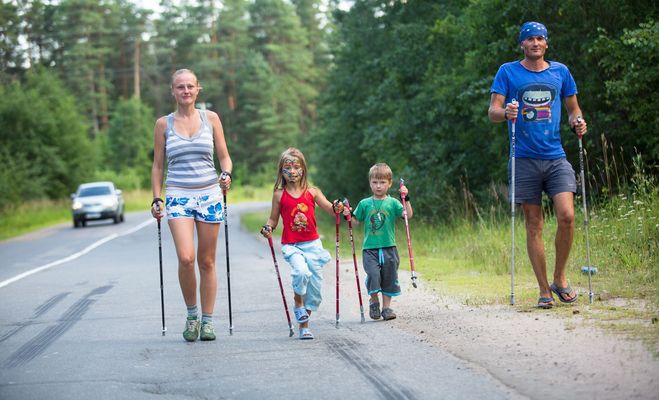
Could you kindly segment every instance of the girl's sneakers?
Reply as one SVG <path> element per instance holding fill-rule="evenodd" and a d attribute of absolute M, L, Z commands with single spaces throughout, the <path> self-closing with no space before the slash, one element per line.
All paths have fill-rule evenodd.
<path fill-rule="evenodd" d="M 298 307 L 300 308 L 294 308 L 294 313 L 297 323 L 303 323 L 308 321 L 309 320 L 309 316 L 306 311 L 307 310 L 303 307 Z"/>
<path fill-rule="evenodd" d="M 314 335 L 312 333 L 309 328 L 300 328 L 300 331 L 299 336 L 300 340 L 309 340 L 314 339 Z"/>

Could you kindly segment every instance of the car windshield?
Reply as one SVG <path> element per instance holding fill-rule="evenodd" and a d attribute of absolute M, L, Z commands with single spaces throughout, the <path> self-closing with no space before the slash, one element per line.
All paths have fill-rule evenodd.
<path fill-rule="evenodd" d="M 110 187 L 106 186 L 97 186 L 93 187 L 89 187 L 81 189 L 78 195 L 79 197 L 98 196 L 103 195 L 107 195 L 111 194 L 111 192 Z"/>

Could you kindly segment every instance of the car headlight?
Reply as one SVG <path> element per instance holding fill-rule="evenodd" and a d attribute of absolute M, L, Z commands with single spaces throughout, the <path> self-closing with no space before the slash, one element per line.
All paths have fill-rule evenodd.
<path fill-rule="evenodd" d="M 83 204 L 82 203 L 78 201 L 74 201 L 72 205 L 72 209 L 74 210 L 78 210 L 82 208 L 83 206 Z"/>
<path fill-rule="evenodd" d="M 112 208 L 116 207 L 116 201 L 111 199 L 107 199 L 109 200 L 104 200 L 102 201 L 102 205 L 107 208 Z"/>

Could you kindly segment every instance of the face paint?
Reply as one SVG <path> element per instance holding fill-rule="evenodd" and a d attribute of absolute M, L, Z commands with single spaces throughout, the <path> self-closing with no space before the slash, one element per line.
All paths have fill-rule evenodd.
<path fill-rule="evenodd" d="M 304 175 L 304 171 L 298 159 L 296 158 L 285 158 L 282 167 L 282 173 L 284 177 L 287 182 L 296 182 Z"/>

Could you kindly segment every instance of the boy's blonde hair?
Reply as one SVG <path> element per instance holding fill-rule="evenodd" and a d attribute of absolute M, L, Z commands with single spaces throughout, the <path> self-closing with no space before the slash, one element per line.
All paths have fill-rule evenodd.
<path fill-rule="evenodd" d="M 300 187 L 304 190 L 308 190 L 307 167 L 305 158 L 303 154 L 299 149 L 291 147 L 286 150 L 281 154 L 278 166 L 277 179 L 273 190 L 283 189 L 285 187 L 286 183 L 285 179 L 283 178 L 282 169 L 286 159 L 291 158 L 297 158 L 301 165 L 304 172 L 300 180 Z"/>
<path fill-rule="evenodd" d="M 368 178 L 369 176 L 369 180 L 374 179 L 385 179 L 389 181 L 392 181 L 393 174 L 391 168 L 385 163 L 377 163 L 370 168 Z"/>

